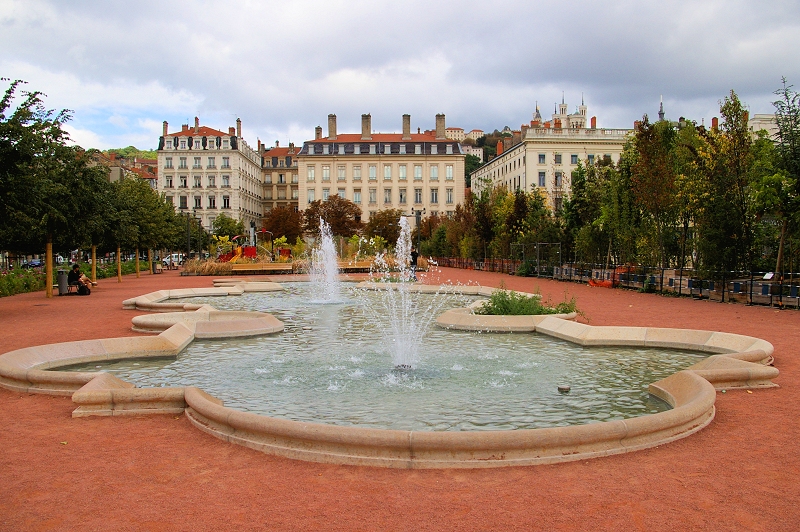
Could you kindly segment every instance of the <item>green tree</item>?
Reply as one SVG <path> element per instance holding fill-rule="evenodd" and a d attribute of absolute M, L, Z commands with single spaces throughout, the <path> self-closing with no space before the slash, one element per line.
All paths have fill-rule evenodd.
<path fill-rule="evenodd" d="M 236 236 L 245 234 L 245 229 L 242 221 L 234 219 L 223 213 L 216 217 L 212 225 L 212 230 L 213 234 L 219 237 L 226 236 L 232 238 Z"/>
<path fill-rule="evenodd" d="M 471 187 L 471 173 L 477 169 L 483 164 L 480 158 L 474 155 L 469 154 L 465 156 L 465 179 L 466 187 L 469 188 Z"/>

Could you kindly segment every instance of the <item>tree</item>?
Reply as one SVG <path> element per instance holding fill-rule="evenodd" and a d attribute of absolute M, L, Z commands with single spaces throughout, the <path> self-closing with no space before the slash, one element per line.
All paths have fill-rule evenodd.
<path fill-rule="evenodd" d="M 245 230 L 242 221 L 234 219 L 223 213 L 216 217 L 212 225 L 212 232 L 219 237 L 223 236 L 227 236 L 230 238 L 245 234 Z"/>
<path fill-rule="evenodd" d="M 370 218 L 364 228 L 364 234 L 369 237 L 376 236 L 380 236 L 393 245 L 398 239 L 400 232 L 400 219 L 404 214 L 403 210 L 395 209 L 383 209 L 370 214 Z"/>
<path fill-rule="evenodd" d="M 305 231 L 313 235 L 319 235 L 320 218 L 324 219 L 330 226 L 333 234 L 337 236 L 349 237 L 359 232 L 362 226 L 361 217 L 362 213 L 360 207 L 351 201 L 332 194 L 326 201 L 317 200 L 309 204 L 304 213 Z"/>
<path fill-rule="evenodd" d="M 302 225 L 303 222 L 301 214 L 292 207 L 279 206 L 269 211 L 266 216 L 263 223 L 263 228 L 267 231 L 271 232 L 274 238 L 285 236 L 288 242 L 293 242 L 302 235 L 303 230 Z"/>
<path fill-rule="evenodd" d="M 465 156 L 465 179 L 466 187 L 469 188 L 471 187 L 471 173 L 473 172 L 483 164 L 480 158 L 474 155 L 469 154 Z"/>

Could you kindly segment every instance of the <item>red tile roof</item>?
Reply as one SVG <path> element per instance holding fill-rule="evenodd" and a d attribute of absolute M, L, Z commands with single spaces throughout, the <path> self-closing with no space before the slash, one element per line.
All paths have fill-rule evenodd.
<path fill-rule="evenodd" d="M 197 134 L 192 126 L 188 130 L 184 130 L 177 132 L 173 133 L 169 133 L 168 136 L 176 137 L 213 136 L 229 136 L 229 133 L 225 133 L 221 131 L 208 127 L 204 126 L 199 126 Z"/>
<path fill-rule="evenodd" d="M 296 146 L 292 148 L 286 147 L 273 147 L 268 150 L 265 150 L 262 155 L 265 157 L 281 157 L 295 155 L 299 153 L 300 147 Z"/>
<path fill-rule="evenodd" d="M 326 137 L 307 141 L 315 143 L 328 143 L 332 142 L 343 143 L 359 143 L 382 142 L 427 142 L 443 141 L 453 140 L 447 139 L 437 139 L 434 134 L 421 134 L 413 133 L 410 140 L 402 138 L 402 133 L 384 133 L 372 134 L 371 139 L 363 139 L 360 133 L 356 134 L 339 134 L 336 139 L 330 139 Z"/>

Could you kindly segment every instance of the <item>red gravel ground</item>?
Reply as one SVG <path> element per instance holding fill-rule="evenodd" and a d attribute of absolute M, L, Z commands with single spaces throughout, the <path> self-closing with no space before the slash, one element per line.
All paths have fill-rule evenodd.
<path fill-rule="evenodd" d="M 800 499 L 799 386 L 800 312 L 690 300 L 480 272 L 444 269 L 440 278 L 532 291 L 561 300 L 566 292 L 575 297 L 591 323 L 694 328 L 735 332 L 760 337 L 774 343 L 779 389 L 718 393 L 716 418 L 709 427 L 691 437 L 656 448 L 617 456 L 555 465 L 477 470 L 433 470 L 413 471 L 307 463 L 271 456 L 222 442 L 193 428 L 184 416 L 71 419 L 73 406 L 69 398 L 22 394 L 0 389 L 0 530 L 425 530 L 799 530 Z M 175 271 L 157 275 L 103 281 L 91 296 L 45 299 L 43 292 L 0 298 L 0 352 L 42 343 L 130 335 L 130 318 L 138 313 L 121 309 L 121 300 L 161 288 L 210 287 L 209 277 L 179 277 Z"/>

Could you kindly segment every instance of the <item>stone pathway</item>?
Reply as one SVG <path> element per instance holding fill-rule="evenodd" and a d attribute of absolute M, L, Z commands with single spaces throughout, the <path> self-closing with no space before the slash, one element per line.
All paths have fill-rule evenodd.
<path fill-rule="evenodd" d="M 71 419 L 74 404 L 67 398 L 19 394 L 0 389 L 0 471 L 0 530 L 539 530 L 797 530 L 800 466 L 799 312 L 698 301 L 483 272 L 443 269 L 437 279 L 536 291 L 556 301 L 573 296 L 592 325 L 619 324 L 728 331 L 760 337 L 774 344 L 779 389 L 719 393 L 716 420 L 699 434 L 661 447 L 607 458 L 545 466 L 483 470 L 440 470 L 408 471 L 308 463 L 274 457 L 219 441 L 193 428 L 183 416 Z M 121 310 L 122 300 L 163 288 L 211 287 L 211 277 L 179 277 L 175 271 L 156 275 L 103 280 L 90 297 L 69 296 L 47 300 L 43 292 L 0 298 L 0 352 L 42 343 L 132 335 L 130 319 L 141 312 Z M 288 276 L 273 276 L 269 280 L 289 280 Z"/>

